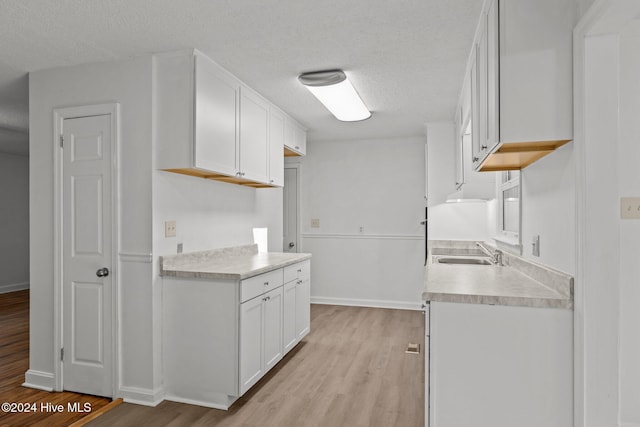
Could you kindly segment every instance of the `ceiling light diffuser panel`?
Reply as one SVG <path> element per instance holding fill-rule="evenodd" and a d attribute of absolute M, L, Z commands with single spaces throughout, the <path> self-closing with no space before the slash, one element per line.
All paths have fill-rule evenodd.
<path fill-rule="evenodd" d="M 371 113 L 364 104 L 357 92 L 345 74 L 342 70 L 330 70 L 325 71 L 306 73 L 300 75 L 299 80 L 338 120 L 348 122 L 365 120 L 371 116 Z"/>

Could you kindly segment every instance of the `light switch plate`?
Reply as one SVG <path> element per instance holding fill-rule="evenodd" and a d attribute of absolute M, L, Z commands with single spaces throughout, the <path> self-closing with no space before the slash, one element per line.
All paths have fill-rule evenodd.
<path fill-rule="evenodd" d="M 176 223 L 175 219 L 170 221 L 165 221 L 165 237 L 175 237 L 176 235 Z"/>
<path fill-rule="evenodd" d="M 620 200 L 620 217 L 623 219 L 640 219 L 640 197 L 622 197 Z"/>
<path fill-rule="evenodd" d="M 319 228 L 320 226 L 320 220 L 316 218 L 312 218 L 314 219 L 311 219 L 311 227 L 314 228 Z"/>

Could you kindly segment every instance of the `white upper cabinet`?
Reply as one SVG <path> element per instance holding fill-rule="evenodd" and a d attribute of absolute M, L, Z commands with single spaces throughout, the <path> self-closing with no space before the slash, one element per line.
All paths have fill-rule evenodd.
<path fill-rule="evenodd" d="M 156 124 L 156 167 L 163 170 L 254 187 L 271 187 L 283 185 L 283 146 L 286 142 L 288 128 L 292 145 L 299 148 L 297 155 L 304 154 L 306 149 L 306 132 L 296 122 L 239 80 L 198 51 L 193 50 L 154 55 Z M 277 118 L 271 113 L 277 109 Z"/>
<path fill-rule="evenodd" d="M 285 156 L 302 156 L 306 155 L 306 131 L 292 120 L 285 120 L 285 137 L 284 141 L 285 149 Z"/>
<path fill-rule="evenodd" d="M 573 139 L 572 92 L 572 33 L 575 22 L 575 8 L 571 0 L 486 0 L 470 56 L 470 77 L 472 81 L 472 101 L 474 122 L 472 159 L 476 169 L 486 171 L 520 169 Z"/>
<path fill-rule="evenodd" d="M 205 58 L 197 55 L 193 58 L 195 62 L 195 103 L 194 112 L 195 116 L 193 149 L 194 147 L 193 163 L 196 168 L 213 171 L 232 176 L 236 175 L 239 171 L 238 140 L 238 112 L 240 84 L 232 78 L 220 72 L 216 66 Z"/>
<path fill-rule="evenodd" d="M 267 102 L 254 92 L 247 88 L 242 87 L 240 91 L 240 139 L 239 148 L 240 156 L 239 168 L 241 177 L 256 182 L 269 183 L 269 169 L 268 165 L 269 157 L 269 148 L 268 144 L 269 130 L 269 106 Z"/>
<path fill-rule="evenodd" d="M 269 183 L 276 186 L 282 187 L 284 184 L 284 149 L 285 119 L 283 114 L 282 114 L 276 109 L 272 107 L 270 110 L 269 135 Z"/>

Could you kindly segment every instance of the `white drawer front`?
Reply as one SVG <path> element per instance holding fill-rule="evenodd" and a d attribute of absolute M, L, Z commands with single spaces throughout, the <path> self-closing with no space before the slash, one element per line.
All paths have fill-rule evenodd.
<path fill-rule="evenodd" d="M 246 279 L 241 281 L 241 303 L 283 285 L 283 269 L 278 269 L 273 271 Z"/>
<path fill-rule="evenodd" d="M 296 280 L 305 280 L 310 278 L 310 260 L 306 260 L 301 262 L 288 266 L 284 268 L 284 283 Z"/>

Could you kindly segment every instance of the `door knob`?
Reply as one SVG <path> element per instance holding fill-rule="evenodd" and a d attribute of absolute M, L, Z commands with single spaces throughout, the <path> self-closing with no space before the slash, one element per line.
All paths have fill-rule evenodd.
<path fill-rule="evenodd" d="M 105 267 L 105 268 L 98 269 L 96 272 L 97 277 L 107 277 L 109 274 L 109 269 Z"/>
<path fill-rule="evenodd" d="M 292 242 L 290 242 L 289 245 L 290 248 L 292 248 L 296 245 Z"/>

